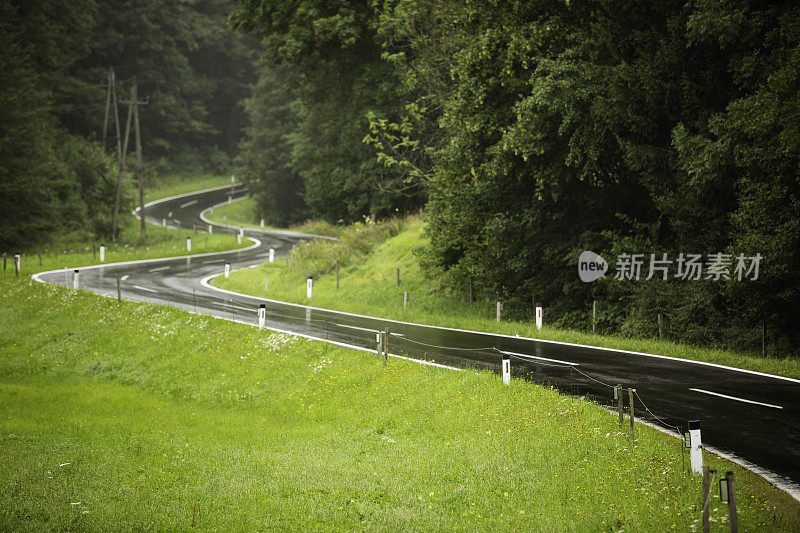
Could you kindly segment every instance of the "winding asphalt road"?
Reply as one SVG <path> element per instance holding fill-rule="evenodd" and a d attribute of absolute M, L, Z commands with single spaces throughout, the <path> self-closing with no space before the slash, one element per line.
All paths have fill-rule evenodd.
<path fill-rule="evenodd" d="M 80 268 L 80 288 L 115 297 L 117 278 L 121 279 L 123 298 L 172 306 L 252 324 L 258 322 L 258 307 L 265 303 L 267 328 L 375 351 L 377 330 L 390 329 L 390 352 L 438 365 L 499 369 L 503 351 L 512 355 L 512 375 L 551 385 L 567 393 L 582 395 L 607 406 L 613 404 L 613 384 L 637 389 L 636 414 L 665 428 L 678 427 L 685 431 L 687 420 L 700 420 L 704 443 L 757 471 L 800 500 L 800 380 L 648 354 L 406 323 L 332 311 L 221 291 L 210 286 L 208 280 L 221 274 L 227 261 L 235 271 L 268 261 L 269 249 L 274 248 L 277 261 L 282 261 L 296 243 L 316 236 L 286 232 L 244 229 L 242 234 L 254 244 L 238 251 Z M 207 232 L 209 224 L 204 215 L 211 207 L 246 196 L 247 186 L 232 185 L 150 202 L 145 207 L 145 217 L 149 222 Z M 58 270 L 34 275 L 38 281 L 71 286 L 71 271 Z M 213 233 L 236 233 L 239 228 L 213 223 Z"/>

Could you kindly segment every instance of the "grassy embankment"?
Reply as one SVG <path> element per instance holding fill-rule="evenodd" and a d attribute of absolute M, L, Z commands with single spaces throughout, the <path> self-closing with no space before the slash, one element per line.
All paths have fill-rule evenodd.
<path fill-rule="evenodd" d="M 375 226 L 359 225 L 340 233 L 341 244 L 319 241 L 297 250 L 295 266 L 290 270 L 283 261 L 233 273 L 229 279 L 217 278 L 212 283 L 225 289 L 297 303 L 405 321 L 474 330 L 485 331 L 672 356 L 721 364 L 787 376 L 800 377 L 800 362 L 795 358 L 765 358 L 758 355 L 650 339 L 597 335 L 580 331 L 559 329 L 545 325 L 540 332 L 529 322 L 495 321 L 495 303 L 487 301 L 468 302 L 465 295 L 453 295 L 439 289 L 437 280 L 426 277 L 421 270 L 414 250 L 425 243 L 422 218 L 413 217 L 400 221 L 392 221 Z M 316 274 L 312 301 L 306 299 L 305 271 Z M 334 266 L 337 259 L 340 264 L 340 289 L 336 289 Z M 410 294 L 409 308 L 403 308 L 403 293 L 406 289 Z M 396 287 L 396 267 L 401 270 L 401 285 Z M 269 295 L 264 292 L 265 280 L 269 280 Z M 226 207 L 236 208 L 236 203 Z"/>
<path fill-rule="evenodd" d="M 240 246 L 233 235 L 214 234 L 210 235 L 200 234 L 196 235 L 190 230 L 176 230 L 148 224 L 146 228 L 147 242 L 141 242 L 139 221 L 128 211 L 121 213 L 124 223 L 116 243 L 91 238 L 84 232 L 67 233 L 55 236 L 52 243 L 32 249 L 23 250 L 22 269 L 21 273 L 26 276 L 41 271 L 85 266 L 99 263 L 99 255 L 92 254 L 93 244 L 97 254 L 101 242 L 106 246 L 105 262 L 109 263 L 190 254 L 186 250 L 186 237 L 192 237 L 192 254 L 221 251 L 249 246 L 251 242 L 244 240 Z M 194 177 L 166 177 L 155 187 L 146 191 L 145 201 L 149 202 L 160 198 L 230 183 L 230 177 L 208 176 Z M 13 251 L 8 250 L 5 274 L 14 274 Z M 42 265 L 39 265 L 38 252 L 42 253 Z"/>
<path fill-rule="evenodd" d="M 516 379 L 509 388 L 488 372 L 455 372 L 392 359 L 387 366 L 374 356 L 172 309 L 131 302 L 118 303 L 95 295 L 3 276 L 0 281 L 5 306 L 0 323 L 0 530 L 261 530 L 265 529 L 318 530 L 360 529 L 413 530 L 656 531 L 698 529 L 700 516 L 700 478 L 683 472 L 680 441 L 640 426 L 635 447 L 612 415 L 591 403 Z M 750 472 L 707 455 L 712 468 L 736 471 L 741 531 L 800 529 L 800 505 Z M 712 531 L 727 531 L 726 510 L 714 490 L 711 497 Z"/>
<path fill-rule="evenodd" d="M 260 229 L 260 223 L 254 198 L 247 197 L 218 207 L 205 215 L 211 221 L 249 228 Z M 338 237 L 346 230 L 342 227 L 330 225 L 326 221 L 312 220 L 304 223 L 295 225 L 289 228 L 280 228 L 267 225 L 264 229 L 288 230 L 297 232 Z"/>

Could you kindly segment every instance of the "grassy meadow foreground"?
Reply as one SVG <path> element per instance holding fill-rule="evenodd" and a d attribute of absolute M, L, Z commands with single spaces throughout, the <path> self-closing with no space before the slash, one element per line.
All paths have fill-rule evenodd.
<path fill-rule="evenodd" d="M 416 530 L 656 531 L 697 529 L 700 517 L 700 478 L 684 472 L 679 441 L 642 426 L 633 447 L 614 417 L 594 404 L 519 380 L 505 388 L 493 373 L 438 369 L 394 359 L 387 366 L 373 354 L 344 349 L 164 307 L 115 300 L 3 276 L 4 309 L 0 321 L 0 530 L 253 530 L 276 529 L 311 530 L 359 529 Z M 736 471 L 741 530 L 798 530 L 800 509 L 794 500 L 748 472 L 707 454 L 713 469 Z M 726 509 L 712 490 L 712 529 L 726 531 Z"/>
<path fill-rule="evenodd" d="M 781 375 L 800 377 L 800 360 L 793 358 L 764 357 L 760 355 L 651 339 L 597 334 L 548 326 L 545 308 L 545 327 L 538 331 L 531 322 L 505 320 L 496 323 L 495 301 L 482 300 L 469 304 L 465 294 L 455 294 L 442 288 L 440 280 L 426 274 L 421 268 L 416 251 L 427 242 L 423 230 L 423 217 L 413 216 L 400 220 L 392 220 L 376 224 L 355 224 L 339 232 L 340 243 L 318 240 L 295 248 L 291 265 L 282 259 L 256 268 L 235 272 L 228 278 L 217 277 L 211 283 L 224 289 L 301 304 L 404 321 L 530 337 L 666 355 L 721 364 Z M 231 214 L 237 213 L 237 204 L 244 204 L 241 213 L 253 213 L 250 199 L 225 206 Z M 314 276 L 313 299 L 306 299 L 306 272 Z M 339 286 L 337 290 L 335 269 L 337 261 L 340 265 Z M 403 307 L 404 290 L 410 295 L 408 308 Z M 401 284 L 396 285 L 396 271 L 399 267 Z M 230 216 L 237 224 L 247 221 Z"/>

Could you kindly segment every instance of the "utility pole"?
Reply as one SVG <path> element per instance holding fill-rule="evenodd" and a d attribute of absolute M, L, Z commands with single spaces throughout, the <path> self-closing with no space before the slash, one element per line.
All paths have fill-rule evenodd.
<path fill-rule="evenodd" d="M 117 85 L 115 71 L 111 67 L 109 77 L 110 75 L 111 92 L 114 110 L 117 146 L 118 164 L 121 160 L 121 144 L 120 125 L 118 108 Z"/>
<path fill-rule="evenodd" d="M 102 133 L 102 148 L 105 153 L 108 120 L 109 118 L 109 111 L 111 99 L 111 73 L 113 69 L 110 69 L 108 75 L 107 90 L 107 94 L 104 117 L 104 121 Z"/>
<path fill-rule="evenodd" d="M 138 187 L 139 197 L 139 213 L 141 224 L 140 237 L 144 242 L 146 239 L 146 231 L 144 211 L 143 192 L 142 160 L 141 139 L 138 105 L 148 105 L 149 101 L 140 102 L 137 98 L 137 84 L 134 76 L 132 83 L 131 92 L 131 101 L 126 103 L 132 107 L 135 135 L 137 166 Z"/>
<path fill-rule="evenodd" d="M 115 242 L 117 230 L 117 225 L 121 196 L 122 180 L 125 170 L 128 145 L 130 130 L 130 126 L 132 118 L 133 107 L 129 104 L 128 110 L 123 147 L 118 169 L 118 174 L 112 223 L 112 234 L 111 236 L 112 242 Z"/>

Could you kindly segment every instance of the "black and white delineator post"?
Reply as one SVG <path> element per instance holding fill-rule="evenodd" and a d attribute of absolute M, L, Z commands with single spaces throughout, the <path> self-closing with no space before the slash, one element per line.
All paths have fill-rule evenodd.
<path fill-rule="evenodd" d="M 230 271 L 230 263 L 225 263 L 224 270 L 224 277 L 227 278 L 229 277 Z"/>
<path fill-rule="evenodd" d="M 694 473 L 700 474 L 703 470 L 703 463 L 702 446 L 700 424 L 698 420 L 689 421 L 689 443 L 691 468 Z"/>
<path fill-rule="evenodd" d="M 274 248 L 270 248 L 269 251 L 269 261 L 270 263 L 274 262 L 275 256 L 275 252 Z"/>
<path fill-rule="evenodd" d="M 377 342 L 376 354 L 380 356 L 382 351 L 383 345 L 382 338 L 382 334 L 379 330 L 376 334 L 376 344 Z"/>
<path fill-rule="evenodd" d="M 105 261 L 105 245 L 103 244 L 101 244 L 99 248 L 99 253 L 100 261 L 101 263 Z"/>
<path fill-rule="evenodd" d="M 502 357 L 502 379 L 504 385 L 510 385 L 510 381 L 511 377 L 510 370 L 511 366 L 510 361 L 510 355 L 504 353 Z"/>
<path fill-rule="evenodd" d="M 310 276 L 307 279 L 307 297 L 308 299 L 312 298 L 313 284 L 313 278 L 314 277 Z"/>
<path fill-rule="evenodd" d="M 191 252 L 192 246 L 190 237 L 187 237 L 186 242 L 186 248 L 188 252 Z"/>
<path fill-rule="evenodd" d="M 14 257 L 15 273 L 18 277 L 21 270 L 21 254 L 22 253 L 18 252 L 14 254 Z"/>
<path fill-rule="evenodd" d="M 80 270 L 76 269 L 73 272 L 73 289 L 79 289 L 79 271 Z"/>
<path fill-rule="evenodd" d="M 264 327 L 266 315 L 266 305 L 261 303 L 259 308 L 258 315 L 258 319 L 259 329 L 262 329 Z"/>
<path fill-rule="evenodd" d="M 542 327 L 542 323 L 543 309 L 541 306 L 537 306 L 536 309 L 536 326 L 539 331 Z"/>

